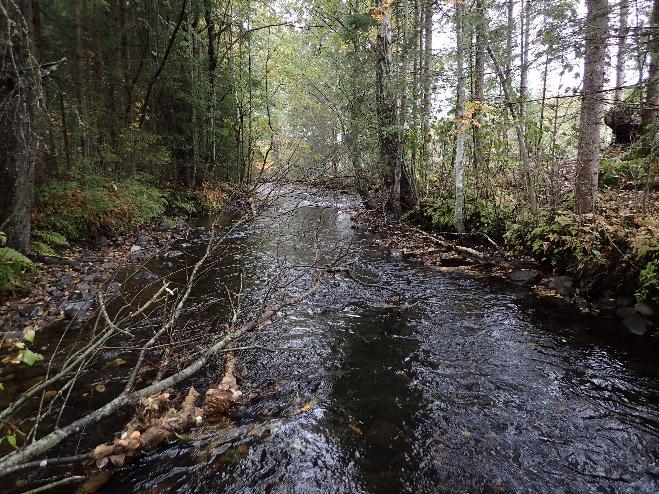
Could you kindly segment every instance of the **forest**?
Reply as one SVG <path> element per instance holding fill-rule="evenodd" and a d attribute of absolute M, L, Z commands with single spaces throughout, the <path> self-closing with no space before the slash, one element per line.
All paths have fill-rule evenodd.
<path fill-rule="evenodd" d="M 659 383 L 657 314 L 659 310 L 659 0 L 429 0 L 0 0 L 0 473 L 12 492 L 558 492 L 612 491 L 655 492 L 659 489 Z"/>

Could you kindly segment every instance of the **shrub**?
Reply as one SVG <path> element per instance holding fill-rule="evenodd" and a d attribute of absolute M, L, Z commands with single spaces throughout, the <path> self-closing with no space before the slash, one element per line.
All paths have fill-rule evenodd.
<path fill-rule="evenodd" d="M 507 220 L 513 216 L 513 209 L 505 206 L 497 206 L 491 202 L 475 197 L 468 196 L 465 201 L 464 214 L 464 221 L 466 229 L 471 232 L 483 233 L 497 237 L 503 235 Z M 432 200 L 426 204 L 426 212 L 430 215 L 433 225 L 441 231 L 454 231 L 454 199 L 438 197 Z"/>
<path fill-rule="evenodd" d="M 0 247 L 0 291 L 9 291 L 18 288 L 26 288 L 25 276 L 29 273 L 35 272 L 37 269 L 35 264 L 29 259 L 22 254 L 13 249 L 6 247 Z"/>
<path fill-rule="evenodd" d="M 99 230 L 124 231 L 132 227 L 144 224 L 163 213 L 166 205 L 164 194 L 155 187 L 149 184 L 148 177 L 140 177 L 119 181 L 113 181 L 107 178 L 95 175 L 89 176 L 53 184 L 39 191 L 34 223 L 40 233 L 39 238 L 47 245 L 65 245 L 67 238 L 73 240 L 93 234 Z"/>
<path fill-rule="evenodd" d="M 659 304 L 659 260 L 653 260 L 655 261 L 648 262 L 639 274 L 638 288 L 635 294 L 637 301 L 646 303 L 651 301 Z"/>

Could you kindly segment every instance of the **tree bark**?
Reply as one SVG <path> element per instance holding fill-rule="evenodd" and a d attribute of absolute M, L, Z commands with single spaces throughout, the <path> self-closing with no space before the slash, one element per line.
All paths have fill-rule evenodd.
<path fill-rule="evenodd" d="M 31 0 L 22 0 L 8 4 L 0 13 L 0 98 L 1 104 L 0 111 L 0 229 L 6 233 L 8 245 L 23 252 L 29 252 L 31 236 L 30 223 L 33 202 L 35 142 L 34 120 L 37 97 L 37 92 L 40 87 L 40 72 L 37 61 L 32 57 L 30 36 L 33 31 L 33 6 Z"/>
<path fill-rule="evenodd" d="M 484 0 L 476 0 L 476 23 L 474 71 L 474 95 L 473 99 L 481 105 L 484 101 L 485 63 L 485 56 L 486 16 L 484 4 Z M 474 142 L 473 155 L 474 167 L 477 172 L 481 169 L 484 161 L 483 150 L 483 137 L 480 125 L 475 125 L 473 129 L 473 144 Z M 482 123 L 482 108 L 479 106 L 477 117 L 479 122 Z"/>
<path fill-rule="evenodd" d="M 616 84 L 613 101 L 614 106 L 622 101 L 623 88 L 625 81 L 625 58 L 627 51 L 627 43 L 626 38 L 629 33 L 628 19 L 629 11 L 629 0 L 620 0 L 619 9 L 618 46 L 617 45 L 616 68 Z"/>
<path fill-rule="evenodd" d="M 432 67 L 432 58 L 433 42 L 432 38 L 433 24 L 433 13 L 432 8 L 433 4 L 433 0 L 425 0 L 424 25 L 424 48 L 423 71 L 423 107 L 422 140 L 422 162 L 424 167 L 428 167 L 430 153 L 429 149 L 430 145 L 430 126 L 431 112 Z"/>
<path fill-rule="evenodd" d="M 651 33 L 649 47 L 649 51 L 650 61 L 648 71 L 648 77 L 646 85 L 646 96 L 642 114 L 642 124 L 645 129 L 656 121 L 659 114 L 659 0 L 654 0 L 651 21 Z"/>
<path fill-rule="evenodd" d="M 575 197 L 574 208 L 576 213 L 580 214 L 592 212 L 596 203 L 598 184 L 598 175 L 600 163 L 600 132 L 603 109 L 603 91 L 606 68 L 606 40 L 608 28 L 608 5 L 607 0 L 586 0 L 587 11 L 585 35 L 585 43 L 583 89 L 581 104 L 577 165 L 575 184 Z"/>
<path fill-rule="evenodd" d="M 455 206 L 454 211 L 456 232 L 460 233 L 464 233 L 464 165 L 463 161 L 465 137 L 468 123 L 465 120 L 465 96 L 463 40 L 463 3 L 456 3 L 455 10 L 457 83 L 456 128 L 457 132 L 456 145 L 454 164 L 455 186 Z"/>
<path fill-rule="evenodd" d="M 378 127 L 380 154 L 384 168 L 384 182 L 388 192 L 388 207 L 395 217 L 400 217 L 401 211 L 401 174 L 402 170 L 399 151 L 400 147 L 399 136 L 397 125 L 396 103 L 391 86 L 392 70 L 392 29 L 390 13 L 387 9 L 381 8 L 383 14 L 379 21 L 376 45 L 377 67 L 377 110 L 379 121 Z"/>

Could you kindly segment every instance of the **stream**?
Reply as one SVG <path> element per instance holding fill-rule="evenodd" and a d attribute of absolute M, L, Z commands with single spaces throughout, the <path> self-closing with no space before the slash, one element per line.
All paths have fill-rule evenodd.
<path fill-rule="evenodd" d="M 325 288 L 300 304 L 287 309 L 275 323 L 244 338 L 240 345 L 258 345 L 275 351 L 247 350 L 238 353 L 241 389 L 254 395 L 235 411 L 233 437 L 213 427 L 133 461 L 128 467 L 116 471 L 101 493 L 167 493 L 324 492 L 341 493 L 610 492 L 659 493 L 659 346 L 656 338 L 642 338 L 629 334 L 614 320 L 580 314 L 570 307 L 539 301 L 526 289 L 501 280 L 446 274 L 405 259 L 395 258 L 376 244 L 374 236 L 351 229 L 351 212 L 358 203 L 347 194 L 319 194 L 312 190 L 286 189 L 273 211 L 233 232 L 211 272 L 195 290 L 190 310 L 195 327 L 208 331 L 230 314 L 226 293 L 243 287 L 242 308 L 253 315 L 261 304 L 269 284 L 285 271 L 292 279 L 281 280 L 290 294 L 309 287 L 313 265 L 335 261 L 353 266 L 363 279 L 399 290 L 400 301 L 388 290 L 366 287 L 341 276 L 328 277 Z M 209 368 L 193 380 L 198 390 L 218 380 L 217 368 Z M 192 242 L 181 257 L 189 262 L 201 253 L 203 242 Z M 151 270 L 164 272 L 167 266 L 153 265 Z"/>

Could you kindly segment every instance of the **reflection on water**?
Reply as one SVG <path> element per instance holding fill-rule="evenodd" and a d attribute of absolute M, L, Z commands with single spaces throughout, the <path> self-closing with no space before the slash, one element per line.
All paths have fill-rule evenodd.
<path fill-rule="evenodd" d="M 503 283 L 439 273 L 388 257 L 374 246 L 371 238 L 352 233 L 348 211 L 352 203 L 343 196 L 315 199 L 310 192 L 297 191 L 282 199 L 280 209 L 237 232 L 226 246 L 236 251 L 219 265 L 196 294 L 198 325 L 217 316 L 226 304 L 221 293 L 241 280 L 247 286 L 245 305 L 260 303 L 267 282 L 278 279 L 283 267 L 326 263 L 339 256 L 378 282 L 396 287 L 404 294 L 402 307 L 389 302 L 391 294 L 337 278 L 329 282 L 326 290 L 294 308 L 266 330 L 247 338 L 258 345 L 297 349 L 242 354 L 242 386 L 259 394 L 237 412 L 236 426 L 243 429 L 228 439 L 217 432 L 190 444 L 176 444 L 140 459 L 115 475 L 103 492 L 378 492 L 657 492 L 659 488 L 659 367 L 656 343 L 619 337 L 622 330 L 603 320 L 589 319 L 530 299 L 527 294 Z M 212 369 L 199 379 L 198 388 L 218 378 Z M 307 286 L 308 276 L 295 280 L 293 288 Z"/>

